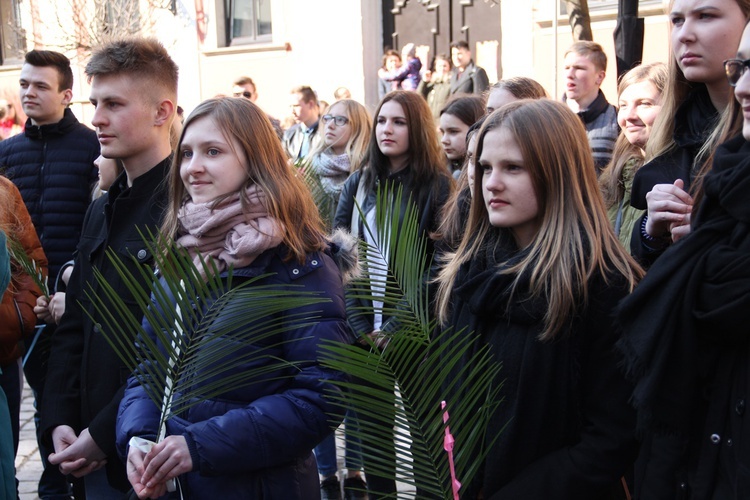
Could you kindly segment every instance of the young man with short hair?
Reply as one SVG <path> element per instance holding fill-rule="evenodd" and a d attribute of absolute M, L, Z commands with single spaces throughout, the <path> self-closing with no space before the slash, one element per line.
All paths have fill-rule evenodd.
<path fill-rule="evenodd" d="M 617 122 L 617 112 L 614 106 L 608 103 L 600 87 L 606 75 L 607 58 L 601 46 L 597 43 L 589 41 L 581 41 L 572 45 L 566 52 L 564 56 L 564 69 L 566 82 L 565 101 L 571 110 L 578 114 L 585 126 L 597 169 L 597 175 L 610 162 L 615 143 L 620 131 Z"/>
<path fill-rule="evenodd" d="M 463 40 L 451 43 L 451 56 L 454 67 L 450 82 L 450 93 L 455 94 L 460 93 L 481 95 L 489 88 L 489 80 L 485 70 L 474 63 L 468 42 Z"/>
<path fill-rule="evenodd" d="M 283 145 L 289 157 L 296 161 L 304 159 L 318 144 L 322 140 L 320 134 L 317 133 L 318 129 L 320 110 L 317 96 L 310 86 L 301 86 L 293 89 L 290 94 L 290 107 L 296 123 L 284 133 Z"/>
<path fill-rule="evenodd" d="M 0 142 L 0 163 L 6 176 L 13 182 L 20 192 L 49 263 L 49 282 L 54 283 L 62 266 L 72 259 L 80 236 L 85 214 L 91 199 L 91 190 L 97 178 L 97 169 L 94 162 L 99 155 L 99 144 L 95 132 L 79 122 L 69 107 L 72 98 L 73 74 L 69 59 L 62 53 L 45 50 L 32 50 L 25 55 L 19 81 L 21 105 L 28 118 L 23 132 Z M 51 338 L 55 325 L 50 322 L 35 341 L 26 338 L 27 348 L 34 342 L 34 346 L 28 356 L 23 370 L 36 399 L 38 409 L 45 395 L 46 370 Z M 46 462 L 47 448 L 39 439 L 40 453 L 46 457 L 43 461 L 44 468 L 38 484 L 38 493 L 41 498 L 70 497 L 68 480 L 61 475 L 57 467 L 48 467 Z M 6 383 L 20 387 L 20 372 L 8 369 L 2 377 Z M 15 413 L 20 407 L 20 390 L 8 392 L 9 402 Z"/>
<path fill-rule="evenodd" d="M 128 296 L 127 290 L 107 255 L 108 251 L 119 255 L 131 272 L 138 276 L 138 266 L 150 264 L 153 260 L 140 234 L 156 233 L 161 223 L 168 196 L 164 180 L 171 162 L 170 129 L 176 108 L 178 68 L 160 42 L 149 38 L 135 38 L 108 43 L 95 50 L 85 70 L 91 84 L 90 101 L 95 107 L 92 123 L 96 128 L 103 156 L 121 160 L 124 170 L 106 194 L 92 203 L 87 215 L 66 297 L 66 311 L 54 336 L 48 371 L 48 395 L 42 407 L 42 429 L 56 450 L 48 459 L 65 473 L 83 476 L 88 500 L 116 498 L 129 489 L 125 466 L 118 457 L 115 448 L 115 425 L 118 407 L 129 371 L 108 344 L 98 326 L 86 313 L 95 311 L 88 295 L 101 296 L 94 272 L 99 271 L 111 286 L 122 295 Z M 136 315 L 141 314 L 133 301 L 131 312 Z"/>

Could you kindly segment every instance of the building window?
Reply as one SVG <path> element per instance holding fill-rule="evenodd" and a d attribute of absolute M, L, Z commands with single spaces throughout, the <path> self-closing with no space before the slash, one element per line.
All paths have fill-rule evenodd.
<path fill-rule="evenodd" d="M 227 46 L 239 45 L 267 41 L 271 41 L 272 29 L 270 0 L 226 0 L 226 5 Z"/>
<path fill-rule="evenodd" d="M 25 39 L 25 33 L 21 25 L 20 0 L 0 0 L 0 37 L 2 40 L 2 47 L 0 47 L 0 64 L 6 65 L 21 64 L 23 60 L 26 50 Z"/>

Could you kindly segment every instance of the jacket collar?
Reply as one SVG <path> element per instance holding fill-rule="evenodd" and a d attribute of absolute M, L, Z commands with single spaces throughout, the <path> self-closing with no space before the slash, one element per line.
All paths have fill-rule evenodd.
<path fill-rule="evenodd" d="M 39 139 L 57 136 L 63 136 L 72 130 L 79 122 L 73 113 L 69 108 L 66 108 L 62 119 L 57 123 L 38 126 L 32 124 L 32 120 L 28 117 L 25 127 L 24 134 L 30 139 Z"/>
<path fill-rule="evenodd" d="M 593 122 L 596 118 L 607 110 L 610 105 L 601 90 L 599 90 L 597 97 L 586 110 L 577 113 L 581 120 L 586 124 Z"/>

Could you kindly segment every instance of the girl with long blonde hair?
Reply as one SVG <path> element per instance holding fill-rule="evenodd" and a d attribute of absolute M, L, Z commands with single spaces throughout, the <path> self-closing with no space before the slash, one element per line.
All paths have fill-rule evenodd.
<path fill-rule="evenodd" d="M 619 370 L 613 348 L 617 335 L 610 312 L 633 288 L 643 272 L 618 242 L 609 223 L 599 189 L 586 132 L 579 118 L 562 103 L 542 99 L 518 101 L 499 108 L 486 119 L 477 137 L 474 200 L 462 242 L 438 277 L 437 313 L 443 328 L 476 336 L 476 350 L 487 349 L 502 366 L 497 384 L 502 384 L 503 403 L 496 410 L 487 429 L 489 451 L 477 484 L 469 486 L 461 498 L 520 498 L 598 498 L 619 486 L 619 479 L 635 457 L 634 418 L 628 404 L 629 388 Z M 448 406 L 461 394 L 448 394 Z"/>

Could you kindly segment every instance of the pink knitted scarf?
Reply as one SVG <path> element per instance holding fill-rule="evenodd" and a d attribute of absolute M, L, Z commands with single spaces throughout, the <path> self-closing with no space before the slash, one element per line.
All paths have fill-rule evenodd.
<path fill-rule="evenodd" d="M 178 212 L 179 223 L 177 244 L 188 250 L 196 266 L 201 270 L 200 255 L 210 265 L 212 259 L 219 272 L 224 271 L 231 265 L 237 268 L 249 265 L 261 253 L 280 244 L 283 238 L 285 229 L 281 223 L 269 215 L 265 205 L 265 195 L 255 184 L 247 188 L 247 202 L 245 207 L 242 206 L 239 192 L 233 194 L 214 207 L 212 202 L 195 204 L 191 201 L 185 202 Z"/>

